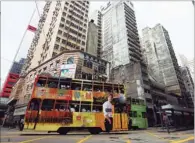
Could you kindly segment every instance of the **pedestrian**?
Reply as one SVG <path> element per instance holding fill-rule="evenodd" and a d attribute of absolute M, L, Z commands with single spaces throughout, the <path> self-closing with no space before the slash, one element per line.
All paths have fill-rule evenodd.
<path fill-rule="evenodd" d="M 112 130 L 113 126 L 113 122 L 112 109 L 112 104 L 111 103 L 112 99 L 112 95 L 110 95 L 109 94 L 108 99 L 103 105 L 103 111 L 105 119 L 104 123 L 105 125 L 106 132 L 110 132 Z"/>
<path fill-rule="evenodd" d="M 168 133 L 169 134 L 170 134 L 169 127 L 169 120 L 167 115 L 164 111 L 163 116 L 163 121 Z"/>
<path fill-rule="evenodd" d="M 21 132 L 23 130 L 24 126 L 24 120 L 23 117 L 20 121 L 20 126 L 19 127 Z"/>

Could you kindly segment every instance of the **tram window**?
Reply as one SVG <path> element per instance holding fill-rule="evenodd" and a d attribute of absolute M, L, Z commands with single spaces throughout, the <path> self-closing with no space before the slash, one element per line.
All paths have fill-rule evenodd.
<path fill-rule="evenodd" d="M 119 93 L 125 94 L 124 93 L 124 86 L 119 85 L 121 86 L 119 88 Z"/>
<path fill-rule="evenodd" d="M 70 87 L 71 83 L 69 82 L 60 82 L 60 87 L 58 88 L 63 89 L 64 89 L 68 90 L 72 88 L 70 88 L 71 86 Z"/>
<path fill-rule="evenodd" d="M 114 93 L 119 93 L 119 90 L 118 85 L 114 85 Z"/>
<path fill-rule="evenodd" d="M 36 84 L 37 87 L 45 87 L 46 83 L 46 79 L 39 79 Z"/>
<path fill-rule="evenodd" d="M 80 101 L 70 101 L 69 105 L 71 112 L 79 112 L 80 105 Z"/>
<path fill-rule="evenodd" d="M 136 104 L 140 104 L 139 99 L 135 99 Z"/>
<path fill-rule="evenodd" d="M 86 91 L 92 91 L 92 83 L 90 82 L 83 82 L 83 90 Z"/>
<path fill-rule="evenodd" d="M 142 112 L 142 118 L 147 118 L 146 113 L 147 112 Z"/>
<path fill-rule="evenodd" d="M 55 110 L 60 111 L 64 110 L 62 111 L 66 110 L 64 111 L 70 111 L 70 107 L 68 105 L 67 101 L 63 100 L 56 100 L 55 109 Z"/>
<path fill-rule="evenodd" d="M 95 102 L 97 103 L 93 103 L 92 112 L 102 112 L 102 103 L 101 103 Z"/>
<path fill-rule="evenodd" d="M 81 90 L 81 82 L 72 82 L 71 87 L 72 90 Z"/>
<path fill-rule="evenodd" d="M 91 112 L 91 102 L 81 102 L 81 108 L 80 112 Z"/>
<path fill-rule="evenodd" d="M 113 92 L 112 85 L 113 84 L 105 84 L 104 86 L 104 90 L 105 92 L 109 92 L 112 93 Z"/>
<path fill-rule="evenodd" d="M 103 89 L 103 84 L 101 83 L 94 83 L 93 87 L 93 91 L 102 91 Z"/>
<path fill-rule="evenodd" d="M 137 117 L 137 112 L 135 111 L 130 111 L 130 117 Z"/>
<path fill-rule="evenodd" d="M 57 88 L 58 86 L 58 80 L 48 80 L 48 87 L 51 88 Z"/>
<path fill-rule="evenodd" d="M 33 99 L 30 101 L 29 110 L 39 110 L 40 103 L 40 99 Z"/>
<path fill-rule="evenodd" d="M 44 99 L 42 105 L 41 110 L 46 111 L 51 111 L 53 108 L 54 104 L 54 100 L 50 99 Z"/>
<path fill-rule="evenodd" d="M 140 100 L 139 104 L 140 102 L 140 105 L 144 105 L 144 100 Z"/>
<path fill-rule="evenodd" d="M 136 104 L 136 99 L 132 99 L 131 102 L 132 100 L 132 104 Z"/>

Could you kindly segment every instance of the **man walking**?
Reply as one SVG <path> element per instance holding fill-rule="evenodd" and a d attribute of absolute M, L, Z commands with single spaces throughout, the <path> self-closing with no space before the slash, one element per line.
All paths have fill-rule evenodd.
<path fill-rule="evenodd" d="M 163 121 L 165 125 L 165 126 L 167 129 L 168 134 L 170 134 L 169 127 L 169 120 L 167 115 L 164 111 L 163 116 Z"/>
<path fill-rule="evenodd" d="M 103 105 L 103 111 L 105 119 L 105 126 L 106 132 L 110 132 L 112 130 L 113 126 L 112 110 L 112 104 L 111 103 L 112 99 L 112 95 L 109 95 L 108 97 L 108 101 L 106 101 Z"/>

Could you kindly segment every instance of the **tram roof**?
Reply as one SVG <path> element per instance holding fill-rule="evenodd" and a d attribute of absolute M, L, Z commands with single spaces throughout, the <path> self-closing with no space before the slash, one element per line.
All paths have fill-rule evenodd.
<path fill-rule="evenodd" d="M 100 84 L 104 83 L 109 84 L 124 85 L 120 83 L 106 82 L 94 80 L 78 79 L 74 79 L 62 77 L 60 77 L 60 80 L 69 80 L 82 81 L 89 82 L 102 83 Z M 49 77 L 47 78 L 54 79 L 58 79 L 59 81 L 59 77 Z M 44 76 L 40 75 L 37 77 L 41 77 L 39 78 L 43 77 L 43 78 L 47 76 Z"/>

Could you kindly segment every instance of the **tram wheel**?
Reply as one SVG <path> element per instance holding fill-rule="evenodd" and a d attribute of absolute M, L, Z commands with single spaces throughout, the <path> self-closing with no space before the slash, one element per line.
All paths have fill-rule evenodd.
<path fill-rule="evenodd" d="M 89 128 L 88 131 L 92 134 L 100 134 L 102 130 L 100 129 L 102 128 Z"/>
<path fill-rule="evenodd" d="M 67 128 L 60 128 L 57 132 L 61 135 L 66 135 L 69 131 L 69 129 Z"/>

